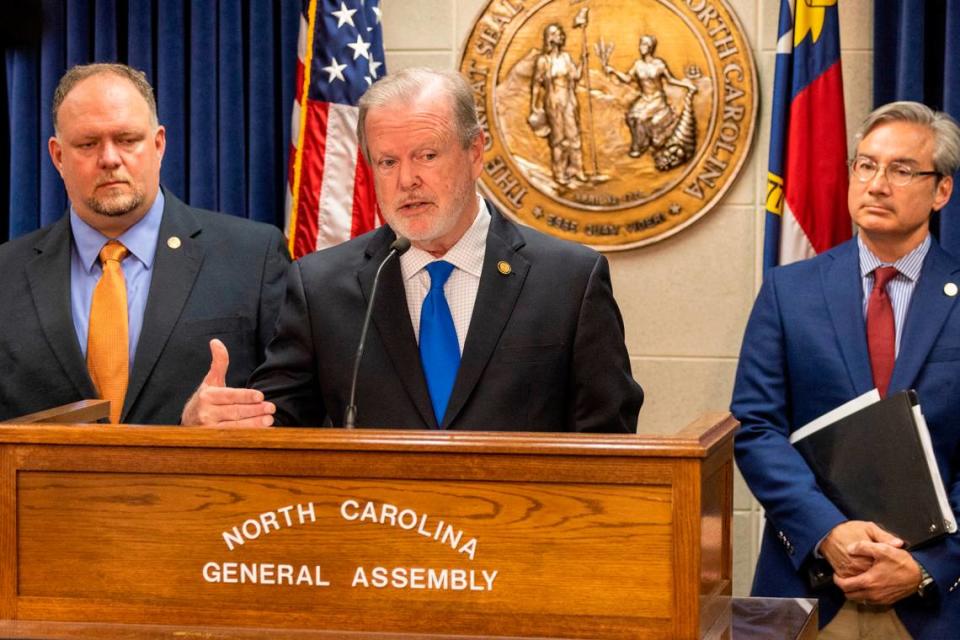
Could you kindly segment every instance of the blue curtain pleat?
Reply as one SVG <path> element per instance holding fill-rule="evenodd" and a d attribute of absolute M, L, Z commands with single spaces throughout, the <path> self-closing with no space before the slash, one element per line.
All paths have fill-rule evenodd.
<path fill-rule="evenodd" d="M 157 55 L 157 73 L 154 86 L 157 93 L 158 115 L 166 130 L 166 149 L 161 171 L 161 183 L 189 201 L 190 195 L 187 189 L 186 169 L 188 165 L 187 147 L 187 102 L 184 84 L 187 75 L 185 34 L 189 34 L 183 3 L 160 1 L 157 6 L 157 41 L 160 46 Z"/>
<path fill-rule="evenodd" d="M 35 146 L 34 172 L 39 178 L 37 185 L 38 209 L 31 230 L 37 226 L 44 226 L 60 218 L 66 210 L 67 201 L 60 177 L 49 156 L 48 147 L 48 139 L 53 133 L 52 113 L 50 107 L 56 85 L 62 73 L 63 59 L 69 49 L 69 39 L 66 34 L 64 21 L 69 17 L 58 1 L 44 2 L 45 15 L 49 17 L 49 21 L 45 25 L 45 32 L 38 61 L 39 71 L 39 92 L 35 100 L 39 100 L 39 108 L 34 107 L 37 103 L 31 101 L 30 106 L 36 109 L 38 118 L 35 136 L 31 141 Z M 15 137 L 20 135 L 15 131 Z"/>
<path fill-rule="evenodd" d="M 960 52 L 960 0 L 948 0 L 944 20 L 945 30 L 944 43 L 943 92 L 941 108 L 960 122 L 960 73 L 957 68 L 958 60 L 957 56 Z M 940 239 L 942 245 L 955 255 L 960 256 L 960 194 L 960 176 L 954 175 L 954 194 L 950 202 L 939 215 Z"/>
<path fill-rule="evenodd" d="M 143 70 L 152 84 L 155 80 L 153 25 L 153 9 L 151 0 L 130 0 L 128 5 L 127 40 L 127 61 L 132 67 Z"/>
<path fill-rule="evenodd" d="M 907 0 L 901 4 L 900 46 L 894 48 L 897 54 L 895 78 L 899 92 L 905 95 L 909 95 L 914 100 L 922 100 L 924 92 L 924 51 L 922 46 L 917 46 L 922 42 L 925 29 L 925 18 L 921 0 Z M 915 37 L 920 42 L 913 42 Z"/>
<path fill-rule="evenodd" d="M 248 34 L 249 48 L 247 93 L 249 101 L 245 126 L 249 143 L 246 159 L 246 173 L 249 187 L 247 202 L 254 208 L 246 210 L 247 217 L 259 220 L 275 220 L 278 212 L 271 206 L 275 193 L 271 186 L 283 181 L 283 163 L 257 161 L 258 158 L 276 158 L 276 151 L 282 140 L 270 134 L 276 123 L 277 104 L 275 98 L 278 90 L 277 75 L 273 70 L 275 32 L 271 6 L 252 2 L 249 6 Z"/>
<path fill-rule="evenodd" d="M 235 73 L 218 73 L 219 87 L 217 98 L 219 115 L 216 129 L 218 156 L 218 192 L 221 211 L 235 215 L 244 215 L 247 179 L 244 163 L 246 151 L 245 102 L 244 81 L 247 71 L 245 64 L 243 43 L 245 39 L 242 10 L 242 4 L 238 1 L 225 0 L 220 7 L 219 22 L 218 69 L 230 69 L 240 71 Z"/>
<path fill-rule="evenodd" d="M 66 59 L 65 63 L 59 58 L 50 61 L 58 66 L 64 66 L 63 71 L 72 66 L 89 62 L 94 60 L 91 45 L 94 36 L 89 3 L 72 1 L 62 2 L 53 1 L 45 2 L 44 13 L 45 21 L 50 21 L 53 17 L 57 22 L 47 22 L 43 39 L 45 43 L 50 38 L 64 38 L 66 45 Z"/>
<path fill-rule="evenodd" d="M 14 51 L 9 55 L 8 82 L 10 121 L 10 144 L 11 154 L 9 188 L 9 237 L 15 237 L 36 229 L 40 222 L 40 156 L 38 150 L 40 135 L 40 112 L 35 108 L 39 101 L 39 51 Z"/>
<path fill-rule="evenodd" d="M 43 22 L 42 34 L 4 50 L 5 62 L 0 77 L 3 105 L 0 109 L 0 141 L 5 155 L 0 162 L 0 241 L 20 236 L 62 217 L 68 204 L 60 178 L 49 157 L 47 147 L 53 128 L 50 110 L 55 85 L 69 66 L 98 61 L 121 61 L 144 71 L 156 90 L 159 121 L 166 127 L 167 147 L 161 170 L 161 184 L 191 204 L 282 226 L 299 28 L 302 0 L 40 0 Z"/>
<path fill-rule="evenodd" d="M 924 103 L 935 109 L 945 111 L 960 121 L 960 73 L 957 69 L 957 56 L 960 51 L 960 0 L 874 0 L 874 105 L 878 106 L 894 100 L 911 100 Z M 960 257 L 960 191 L 956 190 L 951 202 L 931 219 L 931 227 L 943 248 Z M 955 182 L 960 176 L 954 175 Z"/>
<path fill-rule="evenodd" d="M 217 161 L 218 155 L 215 136 L 218 118 L 217 105 L 217 35 L 217 8 L 211 3 L 195 3 L 191 8 L 190 65 L 188 94 L 191 110 L 189 137 L 191 148 L 189 163 L 189 193 L 188 197 L 195 206 L 212 209 L 217 206 Z"/>
<path fill-rule="evenodd" d="M 96 60 L 118 60 L 117 37 L 117 8 L 115 0 L 95 0 L 94 7 L 94 21 L 95 29 L 94 48 Z"/>

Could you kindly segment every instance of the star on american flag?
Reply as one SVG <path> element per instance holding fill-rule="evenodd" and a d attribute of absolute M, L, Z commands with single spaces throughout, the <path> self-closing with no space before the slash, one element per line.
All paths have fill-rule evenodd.
<path fill-rule="evenodd" d="M 345 81 L 342 71 L 347 68 L 347 64 L 339 64 L 336 58 L 331 58 L 331 63 L 329 66 L 323 67 L 323 71 L 329 73 L 328 82 L 332 83 L 336 79 L 341 81 Z"/>
<path fill-rule="evenodd" d="M 362 36 L 358 34 L 357 37 L 356 42 L 347 44 L 347 47 L 353 49 L 353 59 L 356 60 L 361 56 L 368 59 L 370 58 L 369 51 L 371 44 L 362 40 Z"/>
<path fill-rule="evenodd" d="M 355 27 L 352 17 L 357 11 L 356 9 L 348 9 L 345 3 L 341 2 L 339 10 L 329 12 L 338 19 L 337 27 L 339 30 L 343 25 L 348 24 L 353 27 Z"/>

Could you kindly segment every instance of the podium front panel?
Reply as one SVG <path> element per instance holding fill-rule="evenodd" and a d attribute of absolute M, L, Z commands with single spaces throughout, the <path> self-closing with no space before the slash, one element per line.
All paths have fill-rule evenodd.
<path fill-rule="evenodd" d="M 84 445 L 47 435 L 2 446 L 2 480 L 13 496 L 4 498 L 0 538 L 3 572 L 3 617 L 27 620 L 235 626 L 452 634 L 659 638 L 695 637 L 710 621 L 709 600 L 729 592 L 729 521 L 721 516 L 730 462 L 715 464 L 711 456 L 642 455 L 635 436 L 614 437 L 566 439 L 562 447 L 487 433 L 486 440 L 502 440 L 482 447 L 455 434 L 429 435 L 427 443 L 411 434 L 391 435 L 387 444 L 358 436 L 284 429 L 285 438 L 308 437 L 290 449 L 271 436 L 226 432 L 220 444 L 195 429 L 127 429 L 131 442 L 117 445 L 95 427 L 80 429 L 67 440 L 87 435 Z M 711 475 L 700 476 L 704 462 Z"/>

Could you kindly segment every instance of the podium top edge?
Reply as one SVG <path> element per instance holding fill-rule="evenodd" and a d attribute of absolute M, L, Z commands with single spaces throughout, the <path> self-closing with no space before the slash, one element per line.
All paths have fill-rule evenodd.
<path fill-rule="evenodd" d="M 39 424 L 0 424 L 0 445 L 75 445 L 141 447 L 297 450 L 382 450 L 508 454 L 612 456 L 706 457 L 734 435 L 738 423 L 727 413 L 704 414 L 675 434 L 605 434 L 487 431 L 443 431 L 403 429 L 275 428 L 252 429 L 162 426 L 84 424 L 69 425 Z"/>

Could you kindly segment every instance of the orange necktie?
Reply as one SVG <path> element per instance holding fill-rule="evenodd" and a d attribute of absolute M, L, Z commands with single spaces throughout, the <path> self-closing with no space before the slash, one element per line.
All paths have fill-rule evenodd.
<path fill-rule="evenodd" d="M 119 422 L 128 382 L 129 357 L 128 348 L 128 315 L 125 279 L 120 263 L 128 254 L 127 248 L 113 239 L 101 249 L 100 256 L 102 275 L 94 291 L 90 310 L 87 355 L 87 364 L 91 378 L 102 398 L 110 401 L 110 421 L 115 424 Z"/>

